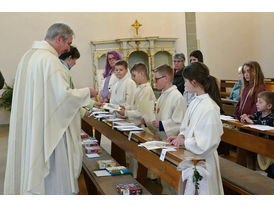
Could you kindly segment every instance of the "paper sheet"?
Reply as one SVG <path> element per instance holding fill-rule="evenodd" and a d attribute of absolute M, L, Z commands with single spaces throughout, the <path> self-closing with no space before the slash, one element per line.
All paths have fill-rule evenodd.
<path fill-rule="evenodd" d="M 162 141 L 147 141 L 149 142 L 142 143 L 137 146 L 142 146 L 149 150 L 156 149 L 166 148 L 170 148 L 173 146 L 169 146 L 169 143 Z M 175 148 L 174 146 L 173 148 Z"/>
<path fill-rule="evenodd" d="M 128 139 L 130 142 L 132 135 L 133 134 L 141 133 L 141 131 L 130 131 L 130 132 L 128 136 Z"/>
<path fill-rule="evenodd" d="M 113 117 L 113 115 L 111 114 L 100 114 L 96 116 L 93 117 L 96 119 L 100 119 L 106 117 Z"/>
<path fill-rule="evenodd" d="M 172 147 L 167 147 L 169 148 L 162 149 L 161 155 L 160 156 L 160 160 L 163 161 L 165 160 L 166 152 L 169 151 L 176 151 L 176 149 Z"/>
<path fill-rule="evenodd" d="M 111 122 L 122 121 L 125 119 L 117 118 L 110 118 L 102 120 L 104 122 Z"/>
<path fill-rule="evenodd" d="M 89 159 L 92 158 L 100 157 L 100 155 L 96 153 L 92 153 L 94 154 L 86 154 L 86 155 Z"/>
<path fill-rule="evenodd" d="M 98 171 L 93 171 L 96 175 L 97 176 L 99 177 L 104 176 L 111 176 L 111 174 L 105 170 L 96 170 Z"/>
<path fill-rule="evenodd" d="M 230 116 L 222 115 L 220 115 L 220 119 L 222 120 L 231 121 L 237 121 L 237 120 Z"/>
<path fill-rule="evenodd" d="M 244 127 L 248 127 L 256 129 L 263 131 L 274 130 L 274 127 L 269 126 L 265 125 L 244 125 Z"/>
<path fill-rule="evenodd" d="M 114 126 L 114 128 L 116 128 L 121 131 L 143 131 L 143 128 L 138 127 L 133 125 L 127 125 L 125 126 Z"/>

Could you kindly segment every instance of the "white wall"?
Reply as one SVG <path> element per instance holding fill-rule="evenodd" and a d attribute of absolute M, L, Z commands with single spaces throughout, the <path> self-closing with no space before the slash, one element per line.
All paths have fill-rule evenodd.
<path fill-rule="evenodd" d="M 273 69 L 272 66 L 274 62 L 273 60 L 274 46 L 274 29 L 272 25 L 274 24 L 274 13 L 196 13 L 197 31 L 197 39 L 200 40 L 200 48 L 204 55 L 205 62 L 209 67 L 213 75 L 220 79 L 238 79 L 237 70 L 240 65 L 247 61 L 252 60 L 258 61 L 261 66 L 264 73 L 265 77 L 274 77 Z"/>
<path fill-rule="evenodd" d="M 0 13 L 0 26 L 1 30 L 0 35 L 1 42 L 0 53 L 0 68 L 8 84 L 12 84 L 14 80 L 17 65 L 20 59 L 26 50 L 30 48 L 34 40 L 41 40 L 44 38 L 47 28 L 53 23 L 57 21 L 62 21 L 71 25 L 76 35 L 73 44 L 79 49 L 81 56 L 76 65 L 72 70 L 71 73 L 76 87 L 81 88 L 79 87 L 93 86 L 92 67 L 92 56 L 91 52 L 90 41 L 99 40 L 108 40 L 120 38 L 134 37 L 135 30 L 131 25 L 137 19 L 143 26 L 139 29 L 140 36 L 148 36 L 175 37 L 179 38 L 177 42 L 177 51 L 186 52 L 185 25 L 185 17 L 184 13 L 159 13 L 155 12 L 151 13 L 93 13 L 29 13 Z M 0 111 L 0 124 L 8 123 L 7 115 Z"/>

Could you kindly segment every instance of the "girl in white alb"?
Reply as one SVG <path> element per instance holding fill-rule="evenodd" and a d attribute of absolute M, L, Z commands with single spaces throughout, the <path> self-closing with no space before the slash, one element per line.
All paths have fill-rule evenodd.
<path fill-rule="evenodd" d="M 195 154 L 196 154 L 205 159 L 208 166 L 207 169 L 209 173 L 208 182 L 208 188 L 209 194 L 217 195 L 218 194 L 223 194 L 223 189 L 218 156 L 217 149 L 220 142 L 223 131 L 222 123 L 220 119 L 220 97 L 218 88 L 215 77 L 209 75 L 209 70 L 206 65 L 198 62 L 195 62 L 186 67 L 183 73 L 185 81 L 185 86 L 190 93 L 197 93 L 195 99 L 190 103 L 181 126 L 179 135 L 170 137 L 166 140 L 178 147 L 182 145 L 188 150 Z"/>

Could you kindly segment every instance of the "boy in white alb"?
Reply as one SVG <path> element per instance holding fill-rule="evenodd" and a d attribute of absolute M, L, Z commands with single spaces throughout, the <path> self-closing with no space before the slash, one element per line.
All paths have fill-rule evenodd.
<path fill-rule="evenodd" d="M 156 120 L 146 123 L 149 128 L 155 131 L 155 135 L 161 139 L 166 140 L 168 136 L 172 135 L 178 135 L 179 133 L 181 122 L 183 121 L 185 112 L 187 108 L 187 103 L 186 101 L 175 85 L 172 84 L 174 75 L 173 70 L 170 66 L 166 65 L 161 65 L 154 70 L 155 74 L 154 75 L 155 80 L 155 84 L 158 89 L 162 91 L 161 95 L 157 101 L 156 108 Z M 161 180 L 162 185 L 163 189 L 162 190 L 162 194 L 173 194 L 171 195 L 177 194 L 177 191 L 173 188 L 167 183 L 165 181 Z"/>
<path fill-rule="evenodd" d="M 158 89 L 162 91 L 161 95 L 157 101 L 156 108 L 156 120 L 152 121 L 152 126 L 150 122 L 146 124 L 150 127 L 153 126 L 156 136 L 160 137 L 161 139 L 166 140 L 168 136 L 177 135 L 179 131 L 181 123 L 183 120 L 185 112 L 187 108 L 187 104 L 185 99 L 179 91 L 176 86 L 172 85 L 173 78 L 174 76 L 173 71 L 171 67 L 167 65 L 162 65 L 154 70 L 155 74 L 154 76 L 155 80 L 155 84 Z"/>
<path fill-rule="evenodd" d="M 123 116 L 128 117 L 128 119 L 132 122 L 137 125 L 141 125 L 141 118 L 146 115 L 146 119 L 152 121 L 153 119 L 153 106 L 156 99 L 153 91 L 148 80 L 147 68 L 144 63 L 139 63 L 134 65 L 130 72 L 133 80 L 137 84 L 137 88 L 135 92 L 133 105 L 124 107 L 125 106 L 121 106 L 121 110 L 117 112 Z M 138 177 L 137 176 L 137 161 L 129 154 L 127 154 L 127 160 L 129 163 L 129 169 L 132 173 L 134 178 Z M 144 107 L 148 107 L 148 105 L 151 105 L 150 109 Z M 146 131 L 149 132 L 148 129 L 145 128 Z M 150 111 L 147 114 L 146 111 Z"/>
<path fill-rule="evenodd" d="M 134 96 L 136 88 L 136 86 L 135 82 L 131 79 L 129 75 L 127 75 L 128 71 L 128 67 L 127 62 L 123 60 L 120 60 L 115 63 L 115 74 L 118 79 L 118 80 L 114 85 L 111 91 L 110 102 L 111 104 L 120 105 L 127 107 L 131 107 L 133 105 L 134 101 Z"/>
<path fill-rule="evenodd" d="M 133 105 L 132 106 L 122 107 L 122 108 L 118 113 L 123 116 L 128 117 L 129 120 L 137 125 L 141 125 L 141 117 L 146 116 L 146 119 L 150 119 L 151 121 L 153 120 L 151 116 L 152 113 L 153 115 L 153 107 L 151 107 L 151 111 L 150 114 L 143 113 L 149 109 L 144 109 L 145 106 L 150 105 L 154 105 L 151 103 L 156 101 L 156 99 L 154 93 L 148 81 L 147 67 L 143 63 L 139 63 L 134 65 L 130 72 L 133 80 L 137 84 L 137 88 L 135 92 Z"/>

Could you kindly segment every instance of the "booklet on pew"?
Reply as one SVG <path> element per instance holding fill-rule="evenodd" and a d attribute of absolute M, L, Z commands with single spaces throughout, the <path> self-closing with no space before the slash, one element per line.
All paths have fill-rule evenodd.
<path fill-rule="evenodd" d="M 122 108 L 118 105 L 107 103 L 102 106 L 103 109 L 112 113 L 115 111 L 117 111 L 121 109 Z"/>
<path fill-rule="evenodd" d="M 122 166 L 118 166 L 114 167 L 109 167 L 105 169 L 113 176 L 118 175 L 130 174 L 130 172 L 126 167 Z"/>
<path fill-rule="evenodd" d="M 176 148 L 175 147 L 168 145 L 170 144 L 164 141 L 147 141 L 149 142 L 142 143 L 137 146 L 142 146 L 149 150 L 158 149 L 172 148 Z"/>
<path fill-rule="evenodd" d="M 133 125 L 127 125 L 125 126 L 114 126 L 114 128 L 116 128 L 121 131 L 143 131 L 143 128 L 138 127 Z"/>

